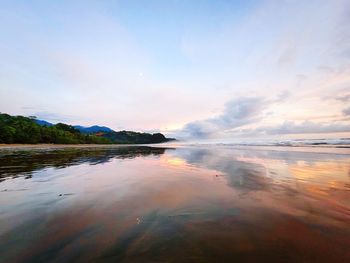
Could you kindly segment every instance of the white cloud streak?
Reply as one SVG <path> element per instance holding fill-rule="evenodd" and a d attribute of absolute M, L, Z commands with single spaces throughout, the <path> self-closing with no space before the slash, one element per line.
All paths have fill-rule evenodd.
<path fill-rule="evenodd" d="M 244 97 L 240 98 L 234 99 L 225 104 L 224 112 L 220 115 L 215 117 L 197 121 L 186 124 L 182 131 L 182 133 L 186 134 L 191 137 L 202 138 L 208 138 L 214 136 L 216 136 L 220 133 L 239 127 L 252 123 L 259 121 L 262 117 L 263 111 L 267 108 L 268 102 L 264 98 L 258 97 Z"/>

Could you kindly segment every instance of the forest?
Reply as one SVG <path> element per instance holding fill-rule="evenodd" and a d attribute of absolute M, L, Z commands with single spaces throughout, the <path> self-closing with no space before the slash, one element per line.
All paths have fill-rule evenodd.
<path fill-rule="evenodd" d="M 53 125 L 42 125 L 38 124 L 36 117 L 12 116 L 8 114 L 0 113 L 0 144 L 12 144 L 16 143 L 21 144 L 36 144 L 40 143 L 57 144 L 138 144 L 159 143 L 168 141 L 173 139 L 166 138 L 163 134 L 159 133 L 152 134 L 129 131 L 121 131 L 117 132 L 112 130 L 107 132 L 100 131 L 95 133 L 83 133 L 73 126 L 62 123 L 58 123 Z"/>

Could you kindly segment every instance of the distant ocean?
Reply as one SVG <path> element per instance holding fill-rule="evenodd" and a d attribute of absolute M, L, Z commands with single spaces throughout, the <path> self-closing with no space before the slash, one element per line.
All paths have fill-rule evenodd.
<path fill-rule="evenodd" d="M 218 141 L 213 140 L 209 141 L 179 141 L 175 144 L 183 145 L 181 144 L 190 145 L 212 145 L 235 146 L 274 146 L 297 147 L 321 147 L 344 148 L 350 148 L 350 138 L 327 138 L 323 139 L 287 139 L 279 140 L 273 139 L 251 140 L 243 139 L 245 140 L 227 141 Z"/>

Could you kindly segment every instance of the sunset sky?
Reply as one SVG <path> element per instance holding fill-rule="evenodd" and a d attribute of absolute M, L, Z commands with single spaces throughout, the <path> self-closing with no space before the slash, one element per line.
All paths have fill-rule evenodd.
<path fill-rule="evenodd" d="M 157 131 L 180 138 L 224 139 L 250 137 L 341 137 L 350 136 L 350 0 L 306 1 L 289 0 L 281 1 L 176 0 L 158 1 L 147 0 L 103 1 L 0 1 L 0 112 L 16 115 L 34 115 L 47 121 L 86 125 L 104 125 L 116 130 Z"/>

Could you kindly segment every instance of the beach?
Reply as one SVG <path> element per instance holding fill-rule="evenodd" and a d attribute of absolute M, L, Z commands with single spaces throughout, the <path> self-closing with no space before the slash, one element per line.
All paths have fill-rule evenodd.
<path fill-rule="evenodd" d="M 347 262 L 350 258 L 348 250 L 350 235 L 350 155 L 337 148 L 317 151 L 313 146 L 311 151 L 288 150 L 284 147 L 248 147 L 184 145 L 176 147 L 172 145 L 109 147 L 66 146 L 38 145 L 24 147 L 25 151 L 0 151 L 0 255 L 3 262 L 71 261 L 80 262 L 215 262 L 239 261 L 245 262 Z"/>

